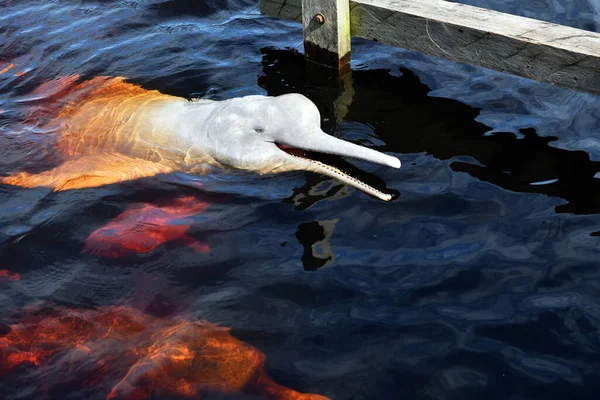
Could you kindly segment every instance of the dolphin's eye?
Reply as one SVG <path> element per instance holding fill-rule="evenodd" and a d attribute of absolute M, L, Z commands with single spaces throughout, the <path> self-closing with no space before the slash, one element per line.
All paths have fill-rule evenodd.
<path fill-rule="evenodd" d="M 262 133 L 264 130 L 261 128 L 256 128 L 254 129 L 256 133 Z"/>

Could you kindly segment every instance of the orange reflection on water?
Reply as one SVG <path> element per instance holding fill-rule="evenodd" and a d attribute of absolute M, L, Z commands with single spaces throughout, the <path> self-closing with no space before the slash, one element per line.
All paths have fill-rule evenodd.
<path fill-rule="evenodd" d="M 88 387 L 99 385 L 114 385 L 106 399 L 146 399 L 163 396 L 177 396 L 197 398 L 208 392 L 232 393 L 239 392 L 258 395 L 270 399 L 299 400 L 327 400 L 321 395 L 303 394 L 277 384 L 269 377 L 264 368 L 265 355 L 257 349 L 231 336 L 229 329 L 209 323 L 157 318 L 130 307 L 122 306 L 83 311 L 60 308 L 29 315 L 19 323 L 11 326 L 12 330 L 0 339 L 0 376 L 5 375 L 21 364 L 28 364 L 37 368 L 45 368 L 58 374 L 49 377 L 54 385 L 59 385 L 61 377 Z"/>
<path fill-rule="evenodd" d="M 20 274 L 6 270 L 0 270 L 0 283 L 4 281 L 16 281 L 20 280 Z"/>
<path fill-rule="evenodd" d="M 208 245 L 197 241 L 187 235 L 193 221 L 190 217 L 205 211 L 209 204 L 190 196 L 173 200 L 166 204 L 159 206 L 146 203 L 134 204 L 106 225 L 91 233 L 84 246 L 84 252 L 111 258 L 117 258 L 137 253 L 148 253 L 163 243 L 178 240 L 183 240 L 194 249 L 200 252 L 208 253 L 210 249 Z"/>
<path fill-rule="evenodd" d="M 4 68 L 0 70 L 0 74 L 2 74 L 8 71 L 14 67 L 16 66 L 14 65 L 16 64 L 12 63 L 10 64 Z"/>

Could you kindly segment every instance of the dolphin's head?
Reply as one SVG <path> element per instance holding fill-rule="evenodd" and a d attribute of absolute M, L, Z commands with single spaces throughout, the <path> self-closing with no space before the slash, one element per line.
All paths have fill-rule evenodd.
<path fill-rule="evenodd" d="M 338 139 L 323 132 L 320 127 L 321 119 L 317 108 L 312 101 L 300 94 L 287 94 L 278 97 L 250 96 L 223 101 L 216 108 L 205 127 L 208 136 L 202 139 L 208 141 L 210 155 L 219 163 L 236 168 L 266 173 L 296 170 L 308 170 L 332 177 L 383 200 L 389 201 L 392 196 L 378 190 L 333 166 L 319 160 L 319 154 L 330 154 L 358 159 L 397 168 L 401 165 L 397 158 L 357 145 Z"/>

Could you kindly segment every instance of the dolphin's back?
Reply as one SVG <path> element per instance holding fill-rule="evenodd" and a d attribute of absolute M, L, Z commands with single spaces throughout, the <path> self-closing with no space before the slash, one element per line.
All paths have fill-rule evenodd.
<path fill-rule="evenodd" d="M 147 112 L 156 104 L 179 98 L 163 94 L 155 90 L 146 90 L 139 86 L 127 82 L 122 78 L 112 78 L 98 77 L 84 83 L 70 93 L 71 98 L 58 111 L 52 123 L 58 125 L 60 137 L 57 151 L 65 156 L 111 152 L 122 152 L 127 153 L 135 150 L 141 131 L 147 130 Z"/>

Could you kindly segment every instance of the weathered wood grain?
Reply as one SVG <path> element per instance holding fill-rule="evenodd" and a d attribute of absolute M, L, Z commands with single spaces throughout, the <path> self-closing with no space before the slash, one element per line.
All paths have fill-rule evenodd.
<path fill-rule="evenodd" d="M 350 23 L 349 0 L 302 0 L 302 21 L 303 25 L 305 54 L 309 60 L 337 68 L 343 68 L 350 60 Z"/>
<path fill-rule="evenodd" d="M 471 6 L 439 0 L 351 0 L 350 5 L 351 35 L 372 40 L 517 75 L 536 80 L 600 94 L 600 34 Z M 302 16 L 296 14 L 302 0 L 261 0 L 261 11 L 266 15 L 295 20 Z"/>
<path fill-rule="evenodd" d="M 294 0 L 290 2 L 286 0 L 260 0 L 259 6 L 262 14 L 273 17 L 301 22 L 302 22 L 302 7 L 301 0 Z"/>

